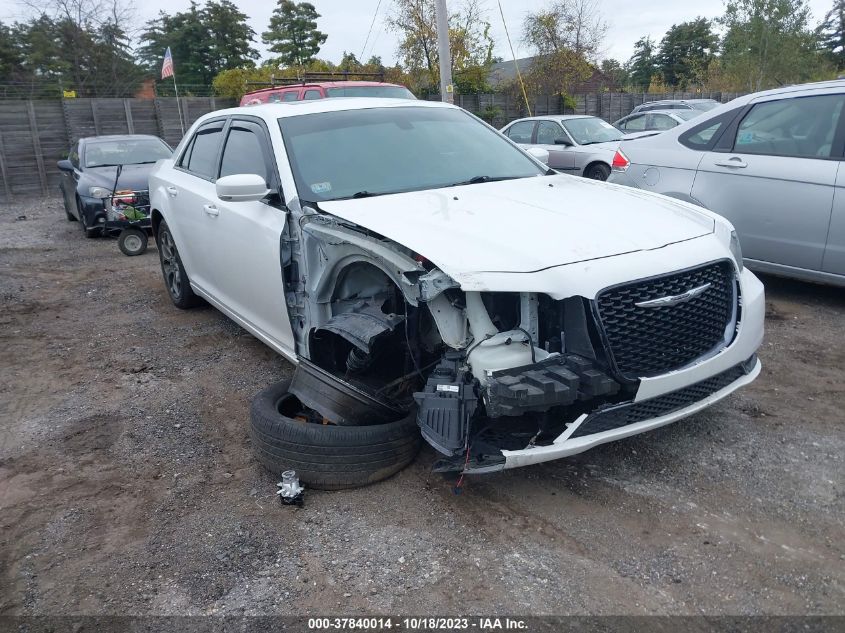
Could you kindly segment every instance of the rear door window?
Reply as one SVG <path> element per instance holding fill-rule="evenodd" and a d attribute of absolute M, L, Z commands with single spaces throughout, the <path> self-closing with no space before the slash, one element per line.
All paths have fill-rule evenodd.
<path fill-rule="evenodd" d="M 320 91 L 316 89 L 310 89 L 305 91 L 303 98 L 305 100 L 311 100 L 318 99 L 322 98 Z"/>
<path fill-rule="evenodd" d="M 517 143 L 525 144 L 529 144 L 532 142 L 532 138 L 535 122 L 533 121 L 522 121 L 515 123 L 506 131 L 506 135 L 512 140 Z"/>
<path fill-rule="evenodd" d="M 206 123 L 199 128 L 190 142 L 188 147 L 180 160 L 180 166 L 190 172 L 205 179 L 213 179 L 216 171 L 218 152 L 223 134 L 224 120 Z"/>

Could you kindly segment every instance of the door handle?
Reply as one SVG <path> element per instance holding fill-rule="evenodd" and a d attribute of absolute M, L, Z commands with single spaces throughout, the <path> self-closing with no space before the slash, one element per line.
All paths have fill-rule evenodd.
<path fill-rule="evenodd" d="M 207 215 L 215 217 L 219 215 L 219 211 L 215 205 L 211 204 L 203 205 L 203 210 Z"/>
<path fill-rule="evenodd" d="M 724 161 L 718 161 L 714 163 L 717 166 L 733 168 L 743 168 L 747 167 L 747 163 L 739 157 L 732 157 Z"/>
<path fill-rule="evenodd" d="M 172 186 L 167 186 L 167 191 L 170 197 L 176 197 L 178 194 L 178 190 L 176 187 Z"/>

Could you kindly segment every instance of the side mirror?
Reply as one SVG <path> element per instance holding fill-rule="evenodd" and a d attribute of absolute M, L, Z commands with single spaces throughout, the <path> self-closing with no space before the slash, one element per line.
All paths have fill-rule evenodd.
<path fill-rule="evenodd" d="M 58 169 L 62 171 L 73 172 L 74 168 L 72 164 L 69 160 L 65 159 L 66 160 L 58 160 L 57 165 Z"/>
<path fill-rule="evenodd" d="M 561 137 L 559 137 L 554 140 L 554 144 L 559 145 L 567 146 L 571 146 L 572 144 L 568 139 Z"/>
<path fill-rule="evenodd" d="M 533 147 L 526 150 L 530 155 L 544 164 L 548 165 L 549 159 L 549 154 L 548 150 L 536 147 Z"/>
<path fill-rule="evenodd" d="M 218 198 L 222 200 L 236 202 L 257 201 L 266 197 L 270 192 L 263 177 L 256 174 L 236 174 L 219 178 L 216 182 L 216 193 Z"/>

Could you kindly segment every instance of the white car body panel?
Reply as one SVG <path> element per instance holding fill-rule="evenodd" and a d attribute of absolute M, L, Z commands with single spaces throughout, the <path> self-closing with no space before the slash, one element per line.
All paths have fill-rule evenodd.
<path fill-rule="evenodd" d="M 457 280 L 483 272 L 533 272 L 560 265 L 655 249 L 712 233 L 715 221 L 694 208 L 681 205 L 664 197 L 645 194 L 627 196 L 626 205 L 619 206 L 619 192 L 594 181 L 560 175 L 397 194 L 375 198 L 320 203 L 321 209 L 375 231 L 421 254 Z M 541 226 L 543 230 L 523 238 L 521 228 Z"/>

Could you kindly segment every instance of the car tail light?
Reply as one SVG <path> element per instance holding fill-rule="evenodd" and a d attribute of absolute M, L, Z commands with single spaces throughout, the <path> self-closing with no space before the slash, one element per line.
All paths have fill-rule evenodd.
<path fill-rule="evenodd" d="M 613 158 L 611 166 L 613 170 L 618 171 L 626 171 L 630 164 L 629 160 L 621 150 L 617 149 Z"/>

